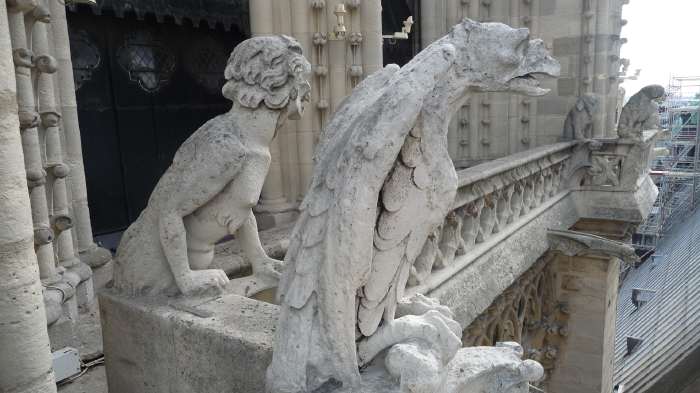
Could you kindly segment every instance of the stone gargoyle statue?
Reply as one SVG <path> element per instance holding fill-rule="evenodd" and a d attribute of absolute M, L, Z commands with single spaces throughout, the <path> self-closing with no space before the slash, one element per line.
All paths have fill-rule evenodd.
<path fill-rule="evenodd" d="M 271 158 L 269 146 L 277 131 L 287 118 L 299 118 L 310 93 L 310 86 L 306 78 L 311 69 L 297 40 L 286 36 L 267 36 L 248 39 L 237 46 L 232 53 L 225 69 L 225 82 L 222 94 L 233 102 L 231 110 L 208 121 L 190 136 L 178 149 L 171 164 L 157 184 L 146 207 L 135 222 L 127 229 L 119 245 L 115 261 L 114 286 L 119 290 L 133 295 L 180 294 L 190 295 L 221 291 L 230 283 L 223 270 L 208 269 L 213 259 L 214 245 L 227 235 L 237 234 L 244 252 L 252 265 L 253 275 L 240 284 L 245 288 L 229 288 L 245 295 L 274 286 L 279 279 L 281 262 L 268 257 L 261 246 L 252 209 L 258 201 Z"/>
<path fill-rule="evenodd" d="M 512 92 L 535 96 L 547 94 L 533 75 L 558 75 L 560 66 L 547 52 L 542 40 L 530 40 L 528 29 L 515 29 L 500 23 L 479 23 L 466 19 L 454 27 L 449 34 L 430 45 L 402 68 L 392 64 L 366 78 L 343 102 L 325 128 L 315 154 L 315 167 L 311 185 L 303 202 L 285 260 L 286 267 L 278 288 L 280 314 L 272 362 L 268 369 L 266 391 L 273 393 L 325 392 L 411 392 L 416 393 L 527 392 L 527 383 L 542 376 L 542 367 L 534 361 L 521 361 L 518 348 L 461 348 L 461 328 L 448 308 L 420 294 L 405 300 L 404 292 L 411 268 L 428 237 L 446 217 L 457 192 L 458 178 L 447 148 L 448 123 L 470 92 Z"/>
<path fill-rule="evenodd" d="M 578 98 L 574 106 L 569 112 L 565 121 L 563 134 L 565 140 L 587 140 L 593 138 L 593 118 L 598 106 L 598 98 L 592 95 L 584 95 Z"/>
<path fill-rule="evenodd" d="M 659 85 L 648 85 L 632 96 L 625 105 L 621 111 L 617 131 L 620 138 L 640 140 L 642 137 L 642 132 L 646 130 L 659 129 L 659 107 L 654 101 L 665 96 L 665 89 Z"/>

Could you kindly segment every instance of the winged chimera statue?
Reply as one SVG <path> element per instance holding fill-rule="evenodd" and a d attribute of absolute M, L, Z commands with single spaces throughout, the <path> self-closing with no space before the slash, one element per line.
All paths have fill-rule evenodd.
<path fill-rule="evenodd" d="M 536 96 L 546 94 L 532 74 L 558 75 L 560 65 L 549 56 L 541 40 L 529 40 L 529 29 L 515 29 L 499 23 L 479 23 L 465 19 L 443 38 L 430 45 L 403 68 L 392 64 L 366 78 L 341 105 L 326 127 L 316 151 L 314 175 L 290 241 L 285 268 L 278 290 L 281 312 L 273 356 L 267 377 L 267 391 L 277 393 L 318 392 L 397 392 L 393 379 L 400 380 L 401 392 L 514 392 L 541 375 L 541 366 L 531 361 L 522 362 L 511 348 L 481 348 L 479 353 L 461 349 L 461 328 L 447 307 L 420 295 L 405 301 L 403 294 L 412 265 L 431 232 L 444 221 L 457 192 L 457 175 L 448 153 L 446 136 L 450 119 L 471 92 L 514 92 Z M 503 366 L 499 374 L 480 373 L 498 379 L 493 390 L 471 390 L 481 383 L 466 376 L 451 375 L 465 368 L 475 372 Z M 479 363 L 480 356 L 488 356 L 490 361 Z M 385 371 L 378 360 L 384 359 Z"/>

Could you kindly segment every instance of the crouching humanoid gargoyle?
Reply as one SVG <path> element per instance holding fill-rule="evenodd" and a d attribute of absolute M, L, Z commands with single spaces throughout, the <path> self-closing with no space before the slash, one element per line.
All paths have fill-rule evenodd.
<path fill-rule="evenodd" d="M 230 56 L 225 71 L 226 82 L 222 90 L 224 96 L 234 102 L 231 110 L 207 122 L 190 136 L 177 151 L 172 163 L 156 186 L 144 211 L 125 233 L 117 252 L 114 279 L 116 289 L 135 295 L 176 294 L 200 294 L 224 289 L 230 282 L 222 270 L 208 268 L 212 262 L 215 244 L 227 235 L 236 234 L 239 238 L 244 252 L 252 265 L 253 275 L 230 290 L 246 295 L 275 286 L 279 278 L 281 262 L 268 257 L 261 246 L 252 209 L 258 201 L 271 158 L 269 146 L 277 131 L 287 118 L 299 118 L 311 90 L 306 76 L 311 70 L 298 42 L 287 36 L 254 37 L 238 45 Z"/>
<path fill-rule="evenodd" d="M 430 234 L 443 222 L 455 198 L 458 178 L 447 149 L 447 132 L 450 119 L 471 92 L 513 92 L 536 96 L 546 94 L 533 74 L 558 75 L 560 65 L 548 54 L 542 40 L 530 40 L 528 29 L 514 29 L 500 23 L 478 23 L 467 19 L 453 28 L 450 34 L 430 45 L 403 68 L 390 65 L 366 78 L 345 100 L 326 127 L 316 152 L 314 174 L 291 239 L 279 288 L 281 311 L 272 360 L 267 377 L 267 391 L 275 393 L 321 392 L 502 393 L 526 392 L 527 382 L 541 377 L 543 368 L 535 361 L 521 361 L 518 348 L 461 348 L 460 328 L 449 309 L 433 300 L 419 295 L 404 300 L 404 292 L 411 268 Z"/>

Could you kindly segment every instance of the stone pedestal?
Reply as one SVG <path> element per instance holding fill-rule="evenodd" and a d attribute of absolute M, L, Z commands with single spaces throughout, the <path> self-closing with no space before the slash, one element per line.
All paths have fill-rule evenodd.
<path fill-rule="evenodd" d="M 272 344 L 278 313 L 278 306 L 234 295 L 226 295 L 212 299 L 186 300 L 174 298 L 127 298 L 106 289 L 99 298 L 109 392 L 188 393 L 258 393 L 264 390 L 265 373 L 272 356 Z"/>

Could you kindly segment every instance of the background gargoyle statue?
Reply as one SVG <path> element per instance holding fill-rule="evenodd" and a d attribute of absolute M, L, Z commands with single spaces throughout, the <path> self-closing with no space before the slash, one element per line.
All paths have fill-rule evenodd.
<path fill-rule="evenodd" d="M 576 104 L 569 112 L 565 121 L 563 134 L 565 140 L 585 140 L 593 138 L 593 118 L 598 106 L 598 98 L 592 95 L 583 95 L 577 99 Z"/>
<path fill-rule="evenodd" d="M 278 280 L 281 262 L 268 257 L 261 246 L 252 209 L 257 203 L 270 162 L 269 146 L 277 131 L 287 118 L 298 118 L 311 91 L 306 76 L 311 69 L 297 41 L 287 35 L 250 38 L 237 46 L 229 58 L 225 71 L 226 82 L 222 90 L 224 96 L 234 102 L 231 110 L 210 120 L 191 135 L 176 152 L 172 163 L 155 187 L 147 206 L 136 221 L 126 231 L 119 246 L 115 262 L 114 284 L 117 289 L 135 295 L 173 294 L 182 293 L 187 295 L 221 291 L 230 283 L 223 270 L 208 269 L 212 261 L 215 244 L 227 235 L 236 234 L 239 238 L 244 252 L 252 264 L 253 276 L 233 286 L 232 291 L 246 295 L 275 286 Z"/>
<path fill-rule="evenodd" d="M 620 138 L 637 139 L 641 139 L 643 130 L 659 129 L 659 110 L 658 106 L 654 101 L 664 96 L 665 90 L 661 85 L 650 85 L 643 88 L 631 97 L 621 111 L 618 126 L 618 135 Z"/>
<path fill-rule="evenodd" d="M 430 45 L 402 68 L 392 64 L 366 78 L 341 105 L 326 127 L 316 150 L 314 174 L 286 253 L 286 265 L 278 290 L 281 308 L 272 362 L 267 373 L 267 391 L 274 393 L 323 392 L 398 392 L 399 384 L 402 392 L 425 393 L 451 392 L 447 386 L 462 386 L 459 381 L 513 371 L 512 383 L 495 384 L 492 392 L 525 392 L 526 381 L 536 379 L 542 367 L 534 361 L 525 363 L 515 355 L 506 363 L 484 363 L 485 373 L 472 366 L 464 373 L 450 373 L 452 361 L 461 358 L 461 328 L 448 308 L 425 296 L 403 297 L 410 270 L 431 233 L 444 221 L 457 192 L 457 175 L 447 150 L 447 135 L 450 119 L 471 92 L 513 92 L 536 96 L 547 94 L 533 75 L 559 75 L 559 64 L 549 56 L 542 40 L 530 40 L 528 29 L 515 29 L 499 23 L 479 23 L 466 19 L 444 37 Z M 472 392 L 468 387 L 456 393 Z"/>

